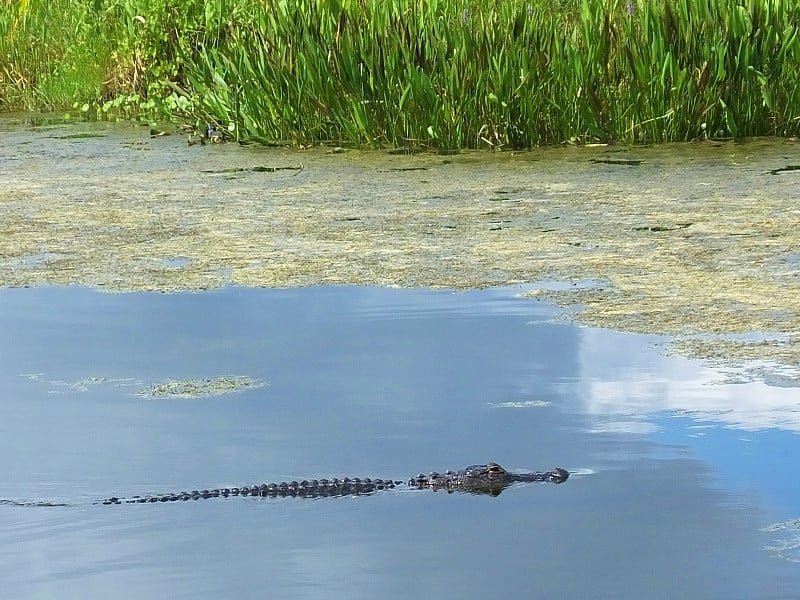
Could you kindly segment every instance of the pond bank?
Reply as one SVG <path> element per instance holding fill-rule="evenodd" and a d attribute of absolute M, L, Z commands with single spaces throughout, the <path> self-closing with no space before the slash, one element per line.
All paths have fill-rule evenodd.
<path fill-rule="evenodd" d="M 94 124 L 30 128 L 7 118 L 0 125 L 5 143 L 0 148 L 0 285 L 82 284 L 113 291 L 149 290 L 158 291 L 196 290 L 231 285 L 284 287 L 329 284 L 364 284 L 465 289 L 546 281 L 565 281 L 579 284 L 553 290 L 546 286 L 531 295 L 566 305 L 580 304 L 579 322 L 626 331 L 673 335 L 677 351 L 730 364 L 758 360 L 794 368 L 800 365 L 800 248 L 799 153 L 796 141 L 764 140 L 625 148 L 558 148 L 519 153 L 396 156 L 380 152 L 267 149 L 232 145 L 187 147 L 184 137 L 149 138 L 145 129 Z"/>

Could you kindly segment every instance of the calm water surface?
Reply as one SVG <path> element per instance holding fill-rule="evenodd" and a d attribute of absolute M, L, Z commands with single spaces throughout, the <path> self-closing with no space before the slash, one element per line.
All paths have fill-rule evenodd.
<path fill-rule="evenodd" d="M 559 324 L 549 306 L 515 297 L 519 288 L 454 294 L 438 291 L 337 287 L 281 290 L 228 289 L 194 294 L 103 294 L 81 288 L 0 289 L 0 500 L 0 578 L 3 598 L 171 597 L 397 598 L 402 597 L 791 598 L 800 596 L 799 530 L 769 526 L 800 517 L 800 496 L 793 473 L 799 460 L 800 394 L 798 388 L 711 384 L 719 375 L 692 362 L 662 355 L 658 339 Z M 574 472 L 565 485 L 514 485 L 497 498 L 429 492 L 390 491 L 367 497 L 311 500 L 246 498 L 146 505 L 95 506 L 104 497 L 328 476 L 408 477 L 422 471 L 456 468 L 492 459 L 515 471 L 561 466 Z M 160 381 L 246 375 L 269 384 L 240 393 L 191 399 L 142 397 L 136 392 Z M 22 502 L 65 503 L 59 507 L 17 506 Z"/>

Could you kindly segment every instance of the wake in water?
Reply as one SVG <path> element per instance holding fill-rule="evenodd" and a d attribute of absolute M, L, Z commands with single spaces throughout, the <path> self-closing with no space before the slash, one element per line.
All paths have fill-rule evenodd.
<path fill-rule="evenodd" d="M 0 505 L 20 507 L 62 507 L 75 506 L 72 504 L 52 501 L 40 500 L 41 501 L 28 500 L 0 499 Z"/>

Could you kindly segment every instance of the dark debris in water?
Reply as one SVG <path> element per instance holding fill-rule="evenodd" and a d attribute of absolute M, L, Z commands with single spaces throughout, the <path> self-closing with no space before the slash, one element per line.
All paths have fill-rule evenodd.
<path fill-rule="evenodd" d="M 678 223 L 672 226 L 662 225 L 636 226 L 631 228 L 633 231 L 642 232 L 667 232 L 679 230 L 689 228 L 693 223 Z"/>
<path fill-rule="evenodd" d="M 382 169 L 378 169 L 379 172 L 401 172 L 422 171 L 426 171 L 430 170 L 430 167 L 416 166 L 418 167 L 397 167 Z"/>
<path fill-rule="evenodd" d="M 800 171 L 800 165 L 790 165 L 768 171 L 767 174 L 774 175 L 781 174 L 779 173 L 787 172 Z"/>
<path fill-rule="evenodd" d="M 64 140 L 85 139 L 102 138 L 106 136 L 103 134 L 84 132 L 86 133 L 75 133 L 57 136 L 52 136 L 55 138 Z"/>
<path fill-rule="evenodd" d="M 216 169 L 207 169 L 201 170 L 202 173 L 217 174 L 227 174 L 243 172 L 269 173 L 273 173 L 281 171 L 296 171 L 295 175 L 304 170 L 304 166 L 302 163 L 295 166 L 265 166 L 243 167 L 235 167 Z"/>
<path fill-rule="evenodd" d="M 597 164 L 617 165 L 628 166 L 636 166 L 641 165 L 645 161 L 642 159 L 633 159 L 617 158 L 601 157 L 599 158 L 594 158 L 590 159 L 590 162 Z"/>

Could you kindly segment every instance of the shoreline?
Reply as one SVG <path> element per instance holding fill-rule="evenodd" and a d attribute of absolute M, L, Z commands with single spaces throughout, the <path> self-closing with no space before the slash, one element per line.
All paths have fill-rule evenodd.
<path fill-rule="evenodd" d="M 150 139 L 141 128 L 84 123 L 63 127 L 9 128 L 0 155 L 0 205 L 4 232 L 0 239 L 0 285 L 10 287 L 81 284 L 109 291 L 189 291 L 232 285 L 275 287 L 346 284 L 467 289 L 547 282 L 598 283 L 528 294 L 567 307 L 581 306 L 567 315 L 579 323 L 631 332 L 673 336 L 669 350 L 728 366 L 758 363 L 796 370 L 800 367 L 800 174 L 787 168 L 800 164 L 800 148 L 795 141 L 754 139 L 743 143 L 670 144 L 653 147 L 554 148 L 515 153 L 466 152 L 453 156 L 395 156 L 376 151 L 283 150 L 227 145 L 188 148 L 182 136 Z M 77 132 L 96 133 L 97 137 L 65 136 Z"/>

